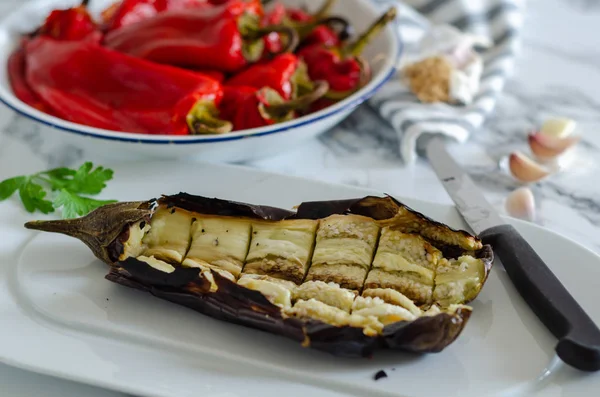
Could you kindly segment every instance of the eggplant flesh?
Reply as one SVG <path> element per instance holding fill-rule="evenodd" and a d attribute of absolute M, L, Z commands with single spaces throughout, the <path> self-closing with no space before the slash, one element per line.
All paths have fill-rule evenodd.
<path fill-rule="evenodd" d="M 473 308 L 465 305 L 477 297 L 487 278 L 493 262 L 492 250 L 466 231 L 452 229 L 415 211 L 389 196 L 329 201 L 304 202 L 294 211 L 181 193 L 147 201 L 109 204 L 81 218 L 70 220 L 28 222 L 27 228 L 70 235 L 85 242 L 97 257 L 110 265 L 106 280 L 143 291 L 218 319 L 284 336 L 310 347 L 341 356 L 369 356 L 378 348 L 418 352 L 439 352 L 455 340 L 468 322 Z"/>

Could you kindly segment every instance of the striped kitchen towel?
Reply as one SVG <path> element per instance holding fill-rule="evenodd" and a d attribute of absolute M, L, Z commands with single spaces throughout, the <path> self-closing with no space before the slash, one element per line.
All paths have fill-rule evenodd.
<path fill-rule="evenodd" d="M 401 80 L 399 72 L 366 103 L 370 106 L 398 132 L 401 156 L 406 163 L 413 163 L 418 156 L 419 138 L 433 134 L 441 134 L 452 138 L 461 143 L 466 141 L 470 135 L 478 130 L 493 110 L 506 81 L 512 71 L 519 45 L 520 30 L 523 22 L 524 6 L 521 0 L 372 0 L 383 10 L 395 4 L 398 10 L 396 25 L 404 45 L 403 58 L 415 56 L 419 49 L 418 44 L 423 36 L 435 25 L 450 25 L 464 32 L 486 37 L 491 41 L 491 46 L 479 51 L 483 64 L 479 89 L 471 102 L 465 105 L 452 105 L 444 103 L 421 103 L 417 98 Z"/>

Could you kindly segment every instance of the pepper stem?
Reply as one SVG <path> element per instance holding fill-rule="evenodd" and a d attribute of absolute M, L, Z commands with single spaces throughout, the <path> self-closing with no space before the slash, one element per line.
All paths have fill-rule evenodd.
<path fill-rule="evenodd" d="M 80 5 L 80 6 L 88 8 L 86 7 L 89 5 L 89 1 L 91 0 L 82 0 L 82 1 Z"/>
<path fill-rule="evenodd" d="M 245 37 L 252 41 L 259 40 L 262 42 L 262 37 L 274 32 L 280 33 L 287 38 L 284 43 L 286 43 L 280 51 L 276 53 L 272 53 L 269 55 L 273 56 L 284 53 L 292 52 L 296 49 L 300 42 L 300 38 L 298 32 L 291 27 L 287 26 L 274 25 L 261 28 L 254 29 Z"/>
<path fill-rule="evenodd" d="M 328 90 L 324 96 L 323 94 L 323 99 L 328 99 L 334 101 L 340 101 L 351 95 L 364 86 L 371 79 L 371 69 L 369 63 L 361 56 L 354 57 L 360 66 L 360 76 L 358 84 L 355 89 L 344 91 L 340 91 Z M 301 60 L 292 79 L 292 81 L 295 86 L 295 92 L 302 94 L 314 90 L 315 83 L 311 81 L 308 73 L 306 64 Z"/>
<path fill-rule="evenodd" d="M 350 25 L 349 21 L 341 17 L 335 17 L 319 18 L 312 21 L 306 22 L 297 22 L 291 21 L 287 22 L 298 34 L 301 41 L 305 39 L 316 27 L 322 25 L 327 25 L 329 26 L 338 24 L 340 26 L 340 30 L 339 37 L 347 36 L 350 29 Z"/>
<path fill-rule="evenodd" d="M 275 91 L 267 87 L 259 90 L 258 94 L 260 102 L 259 107 L 259 111 L 264 118 L 272 120 L 281 121 L 287 120 L 293 118 L 294 111 L 304 109 L 325 95 L 329 89 L 329 84 L 325 81 L 318 81 L 314 83 L 312 91 L 287 102 Z"/>
<path fill-rule="evenodd" d="M 388 11 L 379 18 L 364 32 L 353 42 L 342 48 L 342 53 L 343 57 L 360 55 L 364 49 L 377 34 L 390 22 L 395 19 L 398 10 L 394 7 L 391 7 Z"/>
<path fill-rule="evenodd" d="M 338 0 L 326 0 L 320 8 L 313 14 L 313 18 L 318 19 L 325 17 L 325 16 L 330 14 L 331 10 L 337 1 Z"/>
<path fill-rule="evenodd" d="M 260 27 L 260 22 L 256 16 L 247 14 L 239 19 L 239 29 L 244 39 L 244 56 L 248 62 L 255 62 L 262 58 L 264 50 L 264 42 L 262 38 L 267 35 L 274 32 L 278 32 L 287 37 L 286 44 L 279 53 L 272 53 L 269 55 L 274 56 L 283 53 L 292 52 L 296 49 L 300 42 L 299 34 L 291 27 L 280 25 L 276 25 Z"/>
<path fill-rule="evenodd" d="M 218 112 L 218 111 L 213 102 L 201 100 L 195 104 L 186 117 L 186 122 L 192 134 L 224 134 L 232 131 L 233 127 L 232 123 L 226 120 L 221 120 L 215 116 Z"/>
<path fill-rule="evenodd" d="M 326 0 L 316 12 L 312 14 L 310 14 L 306 5 L 305 4 L 298 7 L 298 9 L 302 11 L 306 14 L 311 16 L 314 20 L 315 19 L 321 18 L 329 14 L 331 10 L 337 1 L 338 0 Z"/>

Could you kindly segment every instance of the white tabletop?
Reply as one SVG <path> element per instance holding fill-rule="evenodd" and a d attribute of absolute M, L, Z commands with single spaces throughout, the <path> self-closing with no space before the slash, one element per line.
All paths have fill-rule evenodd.
<path fill-rule="evenodd" d="M 578 121 L 584 140 L 582 144 L 588 159 L 600 158 L 600 103 L 596 97 L 600 87 L 600 54 L 596 45 L 599 34 L 600 1 L 584 0 L 529 0 L 527 4 L 527 15 L 522 52 L 518 60 L 516 72 L 501 99 L 495 117 L 465 145 L 452 147 L 453 154 L 466 165 L 492 202 L 501 210 L 507 193 L 515 186 L 502 179 L 489 177 L 489 170 L 495 168 L 498 158 L 522 142 L 527 133 L 546 117 L 555 115 L 573 118 Z M 394 133 L 386 133 L 385 128 L 360 125 L 360 132 L 351 128 L 360 122 L 361 112 L 370 111 L 361 107 L 344 124 L 316 140 L 283 155 L 250 164 L 255 167 L 334 182 L 341 182 L 370 187 L 396 194 L 449 203 L 449 199 L 427 164 L 419 162 L 411 168 L 401 164 Z M 540 215 L 537 222 L 578 241 L 595 251 L 600 253 L 600 183 L 599 162 L 595 160 L 549 182 L 535 187 Z M 0 178 L 28 172 L 53 163 L 52 155 L 44 152 L 34 131 L 22 131 L 17 118 L 5 109 L 0 109 L 2 122 L 0 134 Z M 22 397 L 117 397 L 121 394 L 34 374 L 0 364 L 1 396 Z M 1 0 L 0 13 L 21 2 L 15 0 Z"/>

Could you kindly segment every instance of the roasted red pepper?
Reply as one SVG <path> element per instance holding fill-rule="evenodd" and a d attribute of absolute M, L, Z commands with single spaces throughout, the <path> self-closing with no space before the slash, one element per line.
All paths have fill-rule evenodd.
<path fill-rule="evenodd" d="M 102 12 L 102 17 L 105 31 L 109 31 L 153 17 L 157 14 L 165 11 L 201 7 L 204 5 L 220 5 L 228 2 L 231 0 L 122 0 L 111 5 Z"/>
<path fill-rule="evenodd" d="M 241 72 L 226 80 L 226 85 L 235 86 L 249 86 L 258 89 L 264 87 L 268 87 L 278 92 L 285 100 L 289 100 L 293 95 L 294 82 L 292 80 L 299 66 L 299 58 L 293 54 L 280 54 L 272 60 L 261 62 L 253 65 Z"/>
<path fill-rule="evenodd" d="M 327 46 L 335 46 L 340 44 L 343 38 L 345 38 L 349 35 L 348 30 L 349 30 L 349 26 L 346 21 L 343 21 L 347 24 L 341 26 L 343 26 L 340 34 L 336 32 L 327 24 L 322 24 L 315 27 L 307 36 L 303 38 L 302 45 L 308 45 L 319 44 Z"/>
<path fill-rule="evenodd" d="M 326 18 L 335 4 L 336 0 L 327 0 L 316 13 L 311 14 L 304 10 L 297 8 L 289 8 L 286 14 L 287 18 L 301 28 L 300 37 L 302 45 L 316 44 L 320 44 L 328 46 L 340 45 L 340 35 L 345 36 L 350 25 L 346 22 L 341 33 L 336 33 L 327 23 L 323 23 L 322 19 Z"/>
<path fill-rule="evenodd" d="M 40 28 L 37 33 L 55 38 L 59 40 L 79 40 L 85 38 L 91 34 L 98 31 L 98 27 L 90 15 L 87 9 L 87 4 L 90 0 L 83 0 L 79 6 L 63 10 L 54 10 L 49 14 L 44 23 Z"/>
<path fill-rule="evenodd" d="M 219 116 L 233 123 L 233 131 L 264 126 L 270 124 L 270 119 L 265 120 L 259 111 L 260 101 L 257 95 L 257 90 L 253 87 L 229 87 L 225 86 L 223 99 L 219 106 Z"/>
<path fill-rule="evenodd" d="M 17 98 L 28 105 L 48 114 L 53 114 L 53 112 L 29 86 L 26 81 L 25 76 L 25 52 L 23 46 L 20 46 L 12 52 L 8 59 L 7 66 L 7 71 L 9 82 L 14 93 Z M 26 44 L 24 40 L 23 45 Z"/>
<path fill-rule="evenodd" d="M 280 3 L 276 3 L 271 10 L 264 15 L 262 22 L 262 26 L 269 26 L 280 25 L 282 24 L 286 14 L 286 10 L 284 5 Z M 264 37 L 265 47 L 265 52 L 270 53 L 278 53 L 282 50 L 283 46 L 279 32 L 272 32 Z"/>
<path fill-rule="evenodd" d="M 330 99 L 341 99 L 351 94 L 362 87 L 370 78 L 370 71 L 369 64 L 360 57 L 361 53 L 373 37 L 379 33 L 396 15 L 396 8 L 392 7 L 383 15 L 355 41 L 351 43 L 337 46 L 311 45 L 298 50 L 298 56 L 302 58 L 307 66 L 310 79 L 315 80 L 324 80 L 328 82 L 331 90 L 326 96 Z"/>
<path fill-rule="evenodd" d="M 20 45 L 9 57 L 7 63 L 7 69 L 9 82 L 14 93 L 21 101 L 43 112 L 50 114 L 54 114 L 53 110 L 31 89 L 26 80 L 25 72 L 27 68 L 25 51 L 24 47 L 28 41 L 28 37 L 44 36 L 59 40 L 85 40 L 99 42 L 101 37 L 98 27 L 93 20 L 88 12 L 87 7 L 88 0 L 85 0 L 78 6 L 62 10 L 57 9 L 52 11 L 46 18 L 44 22 L 36 31 L 29 35 L 24 37 Z"/>
<path fill-rule="evenodd" d="M 111 130 L 138 133 L 172 135 L 214 133 L 223 133 L 231 130 L 231 123 L 215 118 L 216 107 L 222 98 L 222 87 L 217 81 L 203 75 L 168 66 L 156 64 L 107 49 L 89 41 L 59 41 L 39 35 L 25 46 L 27 68 L 26 79 L 29 86 L 59 117 L 72 122 Z"/>
<path fill-rule="evenodd" d="M 255 13 L 257 0 L 248 2 L 240 0 L 231 0 L 222 5 L 197 7 L 184 10 L 175 10 L 161 13 L 152 18 L 108 32 L 103 43 L 110 48 L 159 63 L 184 67 L 217 70 L 228 73 L 233 73 L 258 60 L 263 56 L 264 43 L 263 36 L 274 30 L 286 32 L 290 38 L 286 51 L 292 51 L 297 44 L 297 35 L 291 28 L 277 27 L 263 29 L 259 26 L 261 16 Z"/>
<path fill-rule="evenodd" d="M 302 22 L 306 22 L 310 21 L 313 17 L 312 15 L 308 13 L 309 12 L 305 10 L 300 8 L 288 8 L 286 13 L 289 18 L 294 21 Z"/>
<path fill-rule="evenodd" d="M 120 27 L 135 23 L 154 16 L 158 13 L 166 10 L 167 6 L 168 0 L 122 0 L 122 1 L 114 3 L 102 12 L 102 17 L 104 21 L 106 31 L 114 30 Z"/>
<path fill-rule="evenodd" d="M 329 13 L 336 0 L 327 0 L 325 4 L 314 14 L 310 14 L 302 10 L 293 8 L 287 10 L 282 3 L 276 3 L 269 12 L 265 13 L 265 17 L 263 21 L 263 26 L 274 25 L 288 26 L 295 29 L 298 34 L 302 45 L 316 44 L 331 45 L 338 45 L 340 42 L 340 37 L 346 37 L 349 33 L 349 25 L 348 21 L 340 17 L 332 17 L 328 16 Z M 282 46 L 280 34 L 273 32 L 266 37 L 266 46 L 271 52 L 275 52 Z M 341 32 L 337 33 L 333 28 L 333 24 L 341 26 Z"/>
<path fill-rule="evenodd" d="M 234 131 L 261 127 L 290 120 L 296 117 L 298 110 L 306 109 L 315 101 L 322 97 L 327 91 L 328 87 L 326 83 L 320 82 L 315 85 L 315 90 L 303 96 L 286 102 L 273 88 L 265 87 L 258 90 L 254 87 L 244 86 L 225 86 L 223 99 L 219 106 L 219 116 L 232 122 Z"/>
<path fill-rule="evenodd" d="M 323 79 L 329 82 L 332 91 L 351 94 L 351 93 L 362 86 L 368 79 L 369 75 L 369 71 L 365 69 L 366 63 L 362 62 L 356 57 L 347 58 L 345 54 L 341 55 L 337 52 L 329 48 L 320 46 L 306 48 L 297 54 L 304 60 L 308 68 L 308 72 L 311 79 Z"/>
<path fill-rule="evenodd" d="M 209 69 L 189 69 L 189 70 L 194 72 L 195 73 L 199 73 L 214 79 L 218 81 L 219 83 L 223 83 L 224 82 L 226 77 L 224 73 L 223 72 Z"/>

